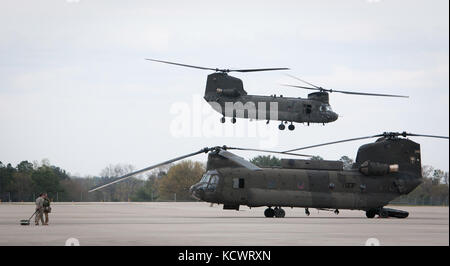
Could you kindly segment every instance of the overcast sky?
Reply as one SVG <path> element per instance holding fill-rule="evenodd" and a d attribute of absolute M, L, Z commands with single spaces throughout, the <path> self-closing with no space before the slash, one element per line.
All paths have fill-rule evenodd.
<path fill-rule="evenodd" d="M 108 164 L 125 163 L 140 168 L 209 146 L 226 145 L 282 150 L 341 139 L 371 135 L 388 131 L 404 131 L 427 134 L 449 135 L 449 8 L 447 0 L 422 1 L 400 0 L 295 1 L 148 1 L 45 0 L 39 1 L 1 0 L 0 8 L 0 162 L 16 164 L 23 160 L 38 161 L 45 158 L 75 175 L 97 175 Z M 197 70 L 154 63 L 143 58 L 153 58 L 209 67 L 290 67 L 290 73 L 327 88 L 408 95 L 409 99 L 352 96 L 334 93 L 330 95 L 330 104 L 340 117 L 336 122 L 325 125 L 297 125 L 296 130 L 279 132 L 275 121 L 265 127 L 265 121 L 251 122 L 240 119 L 235 125 L 218 123 L 220 116 L 207 108 L 199 113 L 194 110 L 201 103 L 208 71 Z M 280 83 L 298 84 L 281 72 L 262 72 L 233 74 L 243 80 L 247 93 L 264 95 L 277 94 L 295 97 L 307 97 L 307 91 L 284 87 Z M 422 163 L 449 171 L 449 142 L 445 140 L 414 138 L 422 147 Z M 201 129 L 200 134 L 194 130 L 206 120 L 213 121 L 224 130 L 248 129 L 250 122 L 266 129 L 255 135 L 233 136 L 226 135 L 210 136 Z M 307 150 L 328 159 L 339 159 L 343 154 L 355 158 L 358 147 L 370 140 Z M 180 116 L 180 106 L 192 110 L 181 114 L 187 117 L 191 130 L 184 135 L 174 134 L 173 125 Z M 273 134 L 271 142 L 263 142 L 267 133 Z M 238 153 L 248 159 L 258 153 Z M 207 156 L 196 156 L 194 160 L 205 161 Z"/>

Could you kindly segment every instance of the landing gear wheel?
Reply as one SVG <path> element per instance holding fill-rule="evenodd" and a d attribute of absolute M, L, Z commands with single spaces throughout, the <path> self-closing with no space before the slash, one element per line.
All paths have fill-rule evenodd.
<path fill-rule="evenodd" d="M 374 218 L 376 214 L 376 211 L 372 210 L 368 210 L 367 212 L 366 210 L 366 217 L 369 218 Z"/>
<path fill-rule="evenodd" d="M 295 129 L 295 126 L 292 124 L 291 123 L 288 127 L 289 130 L 291 131 Z"/>
<path fill-rule="evenodd" d="M 275 208 L 274 210 L 274 214 L 276 218 L 284 218 L 285 216 L 285 211 L 281 208 Z"/>
<path fill-rule="evenodd" d="M 308 208 L 305 208 L 305 214 L 308 216 L 310 216 L 310 212 Z"/>
<path fill-rule="evenodd" d="M 220 120 L 221 123 L 225 123 L 225 117 L 222 117 Z"/>
<path fill-rule="evenodd" d="M 267 208 L 264 212 L 265 217 L 271 218 L 274 217 L 275 213 L 273 209 L 269 207 L 270 208 Z"/>
<path fill-rule="evenodd" d="M 279 126 L 279 130 L 284 130 L 285 128 L 285 126 L 282 122 Z"/>
<path fill-rule="evenodd" d="M 234 125 L 236 122 L 236 118 L 234 116 L 231 120 L 231 121 Z"/>

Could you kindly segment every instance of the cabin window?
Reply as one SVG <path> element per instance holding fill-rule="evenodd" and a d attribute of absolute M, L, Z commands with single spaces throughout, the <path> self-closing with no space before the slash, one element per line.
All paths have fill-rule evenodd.
<path fill-rule="evenodd" d="M 233 188 L 237 189 L 238 188 L 244 188 L 245 186 L 245 182 L 244 178 L 233 178 L 233 185 L 232 183 Z"/>
<path fill-rule="evenodd" d="M 350 189 L 354 187 L 355 183 L 345 183 L 344 187 Z"/>
<path fill-rule="evenodd" d="M 310 105 L 305 105 L 305 112 L 306 114 L 310 114 L 312 109 L 312 106 Z"/>

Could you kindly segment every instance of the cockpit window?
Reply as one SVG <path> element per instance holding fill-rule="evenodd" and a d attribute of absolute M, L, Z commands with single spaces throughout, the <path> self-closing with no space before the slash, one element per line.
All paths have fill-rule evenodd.
<path fill-rule="evenodd" d="M 331 106 L 327 105 L 321 105 L 319 109 L 320 109 L 321 112 L 330 111 L 332 111 Z"/>
<path fill-rule="evenodd" d="M 213 175 L 212 177 L 211 175 L 210 181 L 208 185 L 208 188 L 211 189 L 215 189 L 217 186 L 219 181 L 219 177 L 217 175 Z"/>
<path fill-rule="evenodd" d="M 200 181 L 200 183 L 208 183 L 210 179 L 210 174 L 206 173 L 205 173 Z"/>

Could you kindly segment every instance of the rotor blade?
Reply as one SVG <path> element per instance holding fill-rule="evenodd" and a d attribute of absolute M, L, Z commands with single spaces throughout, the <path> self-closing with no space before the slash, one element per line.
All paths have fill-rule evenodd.
<path fill-rule="evenodd" d="M 249 151 L 253 151 L 262 152 L 278 154 L 289 155 L 305 157 L 314 157 L 311 155 L 301 154 L 285 152 L 274 151 L 258 149 L 247 148 L 231 147 L 226 147 L 227 150 L 231 150 L 230 149 L 234 150 Z"/>
<path fill-rule="evenodd" d="M 160 163 L 144 168 L 134 172 L 129 173 L 118 178 L 113 181 L 100 186 L 92 189 L 87 192 L 92 192 L 106 187 L 111 185 L 125 180 L 137 174 L 145 172 L 164 165 L 193 156 L 197 155 L 201 153 L 205 153 L 209 151 L 211 149 L 207 148 L 206 148 L 199 151 L 185 155 Z"/>
<path fill-rule="evenodd" d="M 322 88 L 306 81 L 299 78 L 295 76 L 289 74 L 285 74 L 288 76 L 295 79 L 305 83 L 316 88 L 316 89 L 320 89 L 321 90 Z"/>
<path fill-rule="evenodd" d="M 409 98 L 409 96 L 396 95 L 386 94 L 365 93 L 361 92 L 355 92 L 336 90 L 328 89 L 320 88 L 320 89 L 308 87 L 301 86 L 295 85 L 286 84 L 282 84 L 280 85 L 292 87 L 305 89 L 312 90 L 326 91 L 332 93 L 332 92 L 336 92 L 346 94 L 356 95 L 373 96 L 392 97 L 398 97 L 405 98 Z"/>
<path fill-rule="evenodd" d="M 167 61 L 153 59 L 145 58 L 146 60 L 163 63 L 175 65 L 180 66 L 193 68 L 205 70 L 210 70 L 218 72 L 226 72 L 224 73 L 233 72 L 253 72 L 268 71 L 285 70 L 289 70 L 289 68 L 270 68 L 250 69 L 225 69 L 213 68 L 196 66 Z"/>
<path fill-rule="evenodd" d="M 382 134 L 378 134 L 380 135 L 375 135 L 371 136 L 361 137 L 348 139 L 336 141 L 325 143 L 308 146 L 303 147 L 285 151 L 283 152 L 292 152 L 296 151 L 301 150 L 318 147 L 335 144 L 346 142 L 354 141 L 359 140 L 372 138 L 385 136 Z"/>
<path fill-rule="evenodd" d="M 198 69 L 207 70 L 219 71 L 219 69 L 215 68 L 211 68 L 196 66 L 184 64 L 177 63 L 173 62 L 165 61 L 160 60 L 152 59 L 145 58 L 145 60 L 147 60 L 157 62 L 169 64 L 180 66 L 194 68 Z"/>
<path fill-rule="evenodd" d="M 289 70 L 289 68 L 288 68 L 262 68 L 258 69 L 228 69 L 227 72 L 253 72 L 270 71 L 287 70 Z"/>
<path fill-rule="evenodd" d="M 246 168 L 251 170 L 256 171 L 263 170 L 260 168 L 248 161 L 243 158 L 236 155 L 230 152 L 221 149 L 218 153 L 219 155 L 224 157 Z"/>
<path fill-rule="evenodd" d="M 450 138 L 447 136 L 442 136 L 430 135 L 416 134 L 410 133 L 406 133 L 407 136 L 425 137 L 437 138 L 448 139 Z"/>
<path fill-rule="evenodd" d="M 308 87 L 295 85 L 283 84 L 280 85 L 285 86 L 297 88 L 299 88 L 311 90 L 317 90 L 321 91 L 325 89 L 320 89 Z"/>
<path fill-rule="evenodd" d="M 328 89 L 325 91 L 333 92 L 337 92 L 345 94 L 359 95 L 370 96 L 374 96 L 391 97 L 396 97 L 405 98 L 409 98 L 409 96 L 398 95 L 384 94 L 369 93 L 357 92 L 344 91 L 336 90 L 328 90 Z"/>

